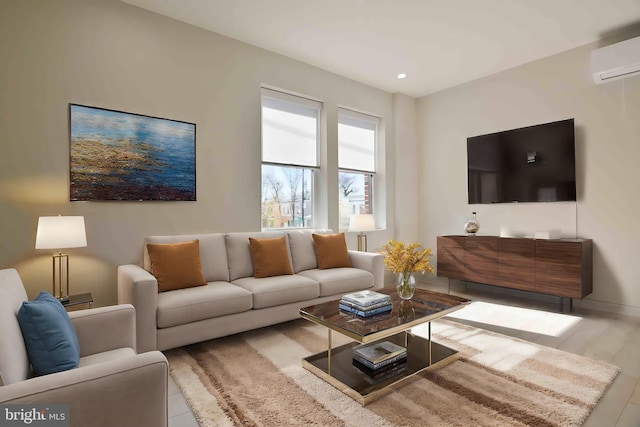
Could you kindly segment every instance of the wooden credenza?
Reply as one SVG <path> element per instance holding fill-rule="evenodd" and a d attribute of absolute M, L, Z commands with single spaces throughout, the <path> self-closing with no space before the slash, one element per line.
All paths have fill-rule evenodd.
<path fill-rule="evenodd" d="M 503 238 L 495 236 L 470 236 L 453 235 L 437 237 L 437 275 L 449 278 L 565 297 L 581 299 L 592 292 L 592 239 L 559 239 L 547 240 L 523 238 Z"/>

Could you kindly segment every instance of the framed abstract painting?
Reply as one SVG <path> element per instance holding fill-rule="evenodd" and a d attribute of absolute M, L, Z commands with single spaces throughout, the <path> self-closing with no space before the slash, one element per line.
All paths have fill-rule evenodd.
<path fill-rule="evenodd" d="M 196 158 L 195 154 L 196 124 L 186 122 L 69 103 L 70 133 L 70 201 L 196 201 Z"/>

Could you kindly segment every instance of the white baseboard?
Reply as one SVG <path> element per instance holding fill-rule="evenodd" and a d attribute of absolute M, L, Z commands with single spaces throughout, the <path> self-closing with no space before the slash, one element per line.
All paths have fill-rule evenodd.
<path fill-rule="evenodd" d="M 601 301 L 591 299 L 587 298 L 580 300 L 574 299 L 573 303 L 574 307 L 577 307 L 606 312 L 630 316 L 636 317 L 640 317 L 640 307 L 626 305 Z"/>

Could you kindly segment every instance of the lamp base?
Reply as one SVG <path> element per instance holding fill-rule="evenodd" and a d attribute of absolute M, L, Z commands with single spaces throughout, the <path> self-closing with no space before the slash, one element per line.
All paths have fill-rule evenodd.
<path fill-rule="evenodd" d="M 358 251 L 368 252 L 367 251 L 367 236 L 363 233 L 361 232 L 357 237 L 358 247 L 357 245 Z"/>
<path fill-rule="evenodd" d="M 53 255 L 52 267 L 53 272 L 52 295 L 57 297 L 61 302 L 64 298 L 68 299 L 69 291 L 69 254 L 58 253 Z M 65 283 L 66 285 L 66 294 L 63 298 L 63 292 Z M 58 292 L 55 292 L 57 288 Z"/>

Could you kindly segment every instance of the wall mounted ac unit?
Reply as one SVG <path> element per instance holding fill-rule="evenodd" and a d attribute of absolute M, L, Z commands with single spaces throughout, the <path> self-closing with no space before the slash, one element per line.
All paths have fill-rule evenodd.
<path fill-rule="evenodd" d="M 636 37 L 625 41 L 591 51 L 591 62 L 593 77 L 595 83 L 602 83 L 636 75 L 640 75 L 640 37 Z"/>

